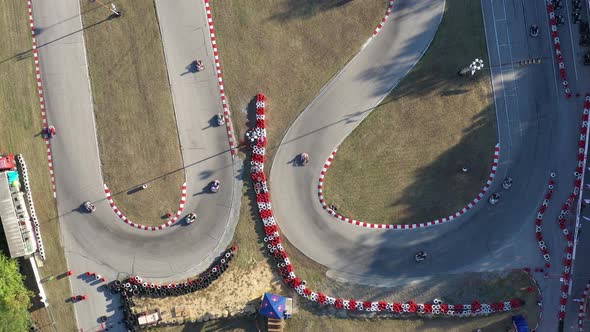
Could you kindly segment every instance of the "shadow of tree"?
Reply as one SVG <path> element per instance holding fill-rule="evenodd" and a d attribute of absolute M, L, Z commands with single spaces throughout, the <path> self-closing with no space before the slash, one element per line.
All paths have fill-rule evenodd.
<path fill-rule="evenodd" d="M 490 174 L 492 160 L 493 148 L 496 142 L 494 113 L 491 104 L 475 116 L 472 126 L 464 130 L 465 134 L 459 143 L 451 147 L 432 163 L 417 169 L 415 177 L 416 181 L 405 189 L 398 200 L 392 201 L 386 209 L 403 206 L 405 211 L 404 215 L 397 222 L 402 223 L 408 223 L 425 222 L 444 217 L 461 209 L 475 197 L 484 186 Z M 458 171 L 464 166 L 468 167 L 469 171 L 466 175 Z"/>
<path fill-rule="evenodd" d="M 303 19 L 311 17 L 321 12 L 344 6 L 354 0 L 319 0 L 321 1 L 314 0 L 288 0 L 283 6 L 283 10 L 279 13 L 271 17 L 271 19 L 282 21 L 288 20 L 299 19 L 303 18 Z"/>

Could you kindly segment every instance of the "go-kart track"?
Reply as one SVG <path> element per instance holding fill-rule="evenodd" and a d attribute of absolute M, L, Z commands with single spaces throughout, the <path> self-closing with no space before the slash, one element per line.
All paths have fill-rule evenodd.
<path fill-rule="evenodd" d="M 445 0 L 395 1 L 387 21 L 343 70 L 331 80 L 291 126 L 280 144 L 273 162 L 270 180 L 275 217 L 285 237 L 307 256 L 329 268 L 329 277 L 362 283 L 390 285 L 466 272 L 506 270 L 545 265 L 534 234 L 535 216 L 545 194 L 549 172 L 555 171 L 557 185 L 546 213 L 542 232 L 551 253 L 562 252 L 566 242 L 556 222 L 560 206 L 570 195 L 577 158 L 582 98 L 565 98 L 562 78 L 558 69 L 544 1 L 482 0 L 501 152 L 496 178 L 512 177 L 515 181 L 510 191 L 504 191 L 498 204 L 491 206 L 486 201 L 491 192 L 501 192 L 501 181 L 494 181 L 482 200 L 455 222 L 400 232 L 359 227 L 339 221 L 326 212 L 318 200 L 318 178 L 327 157 L 418 61 L 434 37 L 443 14 Z M 129 227 L 114 212 L 105 197 L 93 113 L 93 107 L 78 0 L 41 1 L 32 0 L 47 120 L 58 132 L 51 142 L 59 218 L 69 267 L 77 273 L 96 272 L 110 280 L 138 274 L 144 279 L 161 281 L 182 279 L 204 270 L 231 240 L 239 208 L 241 185 L 239 180 L 241 161 L 232 159 L 225 128 L 202 128 L 215 114 L 227 111 L 225 98 L 219 99 L 221 71 L 215 70 L 220 57 L 213 47 L 204 0 L 156 0 L 156 4 L 172 92 L 185 169 L 187 198 L 182 213 L 198 212 L 198 220 L 189 226 L 176 222 L 170 227 L 152 232 Z M 71 280 L 73 294 L 89 294 L 88 300 L 75 304 L 79 329 L 94 332 L 100 327 L 96 319 L 106 313 L 107 302 L 103 295 L 78 278 Z M 542 280 L 545 313 L 538 331 L 555 331 L 559 306 L 561 265 L 559 255 L 555 254 L 555 261 L 549 269 L 550 278 Z M 575 48 L 570 27 L 560 28 L 564 67 L 568 74 L 569 88 L 584 95 L 590 75 L 584 68 L 576 67 Z M 193 75 L 180 75 L 196 57 L 204 60 L 205 70 Z M 293 167 L 290 161 L 302 152 L 307 152 L 311 158 L 305 167 Z M 207 194 L 207 186 L 213 179 L 221 179 L 222 187 L 218 194 Z M 518 61 L 542 57 L 544 63 L 533 66 L 519 66 Z M 540 25 L 540 36 L 531 40 L 527 31 L 530 24 Z M 422 249 L 428 253 L 428 258 L 418 265 L 413 255 Z M 82 205 L 87 199 L 96 205 L 96 212 L 86 213 Z M 125 193 L 111 193 L 114 200 Z"/>

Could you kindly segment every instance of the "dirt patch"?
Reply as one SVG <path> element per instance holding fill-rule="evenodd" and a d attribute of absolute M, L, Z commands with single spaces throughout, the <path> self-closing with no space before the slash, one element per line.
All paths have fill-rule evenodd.
<path fill-rule="evenodd" d="M 342 215 L 371 223 L 402 224 L 425 222 L 444 217 L 459 211 L 481 191 L 489 176 L 497 137 L 489 71 L 478 72 L 474 77 L 460 78 L 457 71 L 477 58 L 486 58 L 487 53 L 480 2 L 467 0 L 447 0 L 442 22 L 430 48 L 416 66 L 386 100 L 363 121 L 341 145 L 324 181 L 324 194 L 328 203 L 335 203 Z M 469 170 L 465 174 L 460 171 L 464 166 Z"/>
<path fill-rule="evenodd" d="M 145 297 L 137 299 L 135 310 L 139 312 L 150 309 L 160 308 L 164 323 L 175 323 L 187 321 L 193 322 L 198 321 L 205 321 L 239 315 L 246 315 L 255 313 L 260 304 L 260 299 L 265 292 L 281 293 L 283 288 L 281 278 L 266 264 L 258 264 L 250 269 L 230 268 L 213 284 L 205 290 L 177 297 L 163 298 L 149 298 Z"/>

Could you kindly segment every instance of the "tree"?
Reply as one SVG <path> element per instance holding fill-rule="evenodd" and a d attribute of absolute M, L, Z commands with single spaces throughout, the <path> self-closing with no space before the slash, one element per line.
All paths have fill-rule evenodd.
<path fill-rule="evenodd" d="M 10 259 L 0 252 L 0 332 L 19 331 L 27 331 L 31 321 L 28 309 L 30 306 L 30 299 L 33 293 L 27 289 L 24 284 L 24 278 L 20 273 L 18 264 L 16 260 Z"/>

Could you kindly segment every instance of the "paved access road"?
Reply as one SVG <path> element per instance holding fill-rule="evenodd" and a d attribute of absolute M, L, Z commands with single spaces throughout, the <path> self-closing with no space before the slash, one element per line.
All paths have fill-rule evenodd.
<path fill-rule="evenodd" d="M 443 12 L 444 0 L 410 1 L 396 1 L 392 15 L 380 34 L 349 63 L 323 90 L 291 126 L 278 149 L 270 176 L 275 214 L 282 230 L 289 241 L 310 258 L 328 267 L 332 277 L 360 282 L 387 285 L 425 278 L 443 278 L 447 274 L 542 266 L 544 262 L 534 239 L 534 218 L 542 201 L 550 171 L 556 171 L 558 184 L 552 203 L 545 216 L 544 235 L 554 256 L 550 282 L 544 285 L 546 305 L 543 331 L 554 331 L 556 327 L 561 263 L 565 243 L 556 221 L 561 205 L 572 191 L 582 104 L 582 98 L 565 99 L 560 80 L 557 76 L 544 2 L 532 3 L 525 0 L 482 0 L 492 77 L 501 149 L 497 180 L 490 192 L 501 190 L 500 181 L 509 174 L 514 180 L 512 190 L 503 193 L 501 202 L 493 207 L 483 201 L 459 220 L 448 224 L 408 231 L 388 231 L 362 228 L 338 221 L 323 211 L 317 199 L 317 179 L 327 156 L 389 92 L 414 64 L 433 38 Z M 560 29 L 570 83 L 576 93 L 588 83 L 581 73 L 579 62 L 575 68 L 568 25 Z M 294 167 L 288 162 L 303 151 L 310 153 L 311 160 L 307 167 Z M 424 263 L 416 264 L 412 256 L 419 250 L 425 250 L 431 254 Z M 542 57 L 543 64 L 531 66 L 519 66 L 517 61 Z M 541 35 L 537 38 L 529 37 L 528 28 L 531 23 L 541 26 Z"/>
<path fill-rule="evenodd" d="M 37 30 L 42 76 L 49 122 L 57 128 L 57 136 L 52 140 L 59 218 L 68 265 L 77 274 L 93 270 L 111 280 L 129 274 L 166 281 L 182 279 L 196 274 L 205 268 L 232 238 L 239 208 L 241 183 L 238 179 L 241 164 L 239 160 L 233 161 L 230 155 L 225 127 L 214 128 L 209 125 L 215 114 L 222 111 L 204 7 L 204 3 L 190 0 L 156 1 L 177 121 L 188 189 L 187 205 L 184 212 L 198 211 L 198 222 L 189 226 L 182 223 L 162 231 L 151 232 L 134 229 L 120 221 L 105 200 L 93 112 L 93 104 L 78 0 L 41 1 L 33 0 L 34 17 Z M 74 294 L 87 294 L 90 299 L 75 305 L 79 327 L 85 331 L 93 331 L 101 327 L 96 319 L 103 314 L 113 315 L 117 306 L 98 291 L 96 285 L 79 278 L 72 278 L 71 284 Z M 186 68 L 197 58 L 204 59 L 207 68 L 203 73 L 189 73 Z M 222 190 L 216 195 L 202 193 L 212 179 L 221 179 Z M 97 203 L 97 211 L 92 214 L 83 213 L 81 205 L 86 199 Z M 92 29 L 100 29 L 101 25 L 116 24 L 108 20 Z M 109 324 L 116 321 L 116 317 L 110 317 Z M 50 303 L 65 299 L 49 299 Z M 105 10 L 105 19 L 110 13 Z"/>

